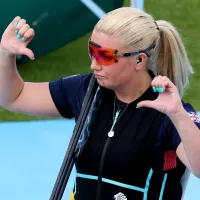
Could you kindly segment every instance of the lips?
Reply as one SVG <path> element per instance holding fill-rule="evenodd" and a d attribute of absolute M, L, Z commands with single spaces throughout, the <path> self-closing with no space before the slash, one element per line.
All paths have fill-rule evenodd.
<path fill-rule="evenodd" d="M 98 78 L 103 78 L 105 77 L 97 74 L 95 74 L 95 77 Z"/>

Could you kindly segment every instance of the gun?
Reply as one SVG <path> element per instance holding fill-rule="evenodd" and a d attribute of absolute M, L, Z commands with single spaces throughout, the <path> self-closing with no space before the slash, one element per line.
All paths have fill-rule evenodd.
<path fill-rule="evenodd" d="M 61 200 L 62 197 L 68 181 L 75 162 L 75 150 L 79 139 L 81 134 L 81 131 L 83 127 L 86 120 L 86 118 L 92 102 L 98 86 L 98 84 L 94 75 L 91 78 L 85 97 L 83 103 L 77 122 L 73 131 L 72 137 L 71 137 L 69 145 L 62 164 L 58 175 L 53 189 L 50 198 L 50 200 Z"/>

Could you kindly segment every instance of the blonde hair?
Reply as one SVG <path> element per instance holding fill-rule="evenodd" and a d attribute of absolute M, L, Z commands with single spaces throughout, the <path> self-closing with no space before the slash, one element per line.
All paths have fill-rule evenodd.
<path fill-rule="evenodd" d="M 154 50 L 147 53 L 151 55 L 147 65 L 147 68 L 153 71 L 157 75 L 167 76 L 176 86 L 179 92 L 180 97 L 182 97 L 185 89 L 189 83 L 189 76 L 194 73 L 186 52 L 185 48 L 179 35 L 174 26 L 170 23 L 166 21 L 158 20 L 160 21 L 155 21 L 152 16 L 142 11 L 135 8 L 129 7 L 123 7 L 112 11 L 106 14 L 95 26 L 95 30 L 102 32 L 106 34 L 116 36 L 121 38 L 124 46 L 127 47 L 133 51 L 137 51 L 146 49 L 153 44 L 156 45 Z"/>

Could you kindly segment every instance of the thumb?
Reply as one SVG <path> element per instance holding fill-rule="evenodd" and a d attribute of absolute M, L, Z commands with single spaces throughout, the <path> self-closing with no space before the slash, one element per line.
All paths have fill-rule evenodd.
<path fill-rule="evenodd" d="M 19 51 L 20 54 L 28 56 L 32 61 L 34 58 L 34 54 L 30 49 L 23 47 L 25 48 L 21 48 Z"/>
<path fill-rule="evenodd" d="M 151 101 L 147 100 L 149 101 L 145 100 L 147 101 L 142 101 L 137 104 L 137 108 L 144 107 L 154 108 L 155 109 L 157 107 L 155 102 L 153 101 Z"/>

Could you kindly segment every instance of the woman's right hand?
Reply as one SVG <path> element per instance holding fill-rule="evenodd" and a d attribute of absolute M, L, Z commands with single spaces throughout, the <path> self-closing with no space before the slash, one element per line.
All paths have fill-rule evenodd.
<path fill-rule="evenodd" d="M 30 59 L 34 59 L 34 54 L 31 50 L 26 47 L 33 38 L 35 34 L 34 30 L 27 24 L 25 19 L 21 19 L 18 15 L 18 17 L 15 17 L 13 21 L 9 24 L 2 36 L 1 41 L 1 49 L 2 47 L 4 51 L 5 49 L 9 54 L 16 55 L 25 55 L 29 57 Z"/>

